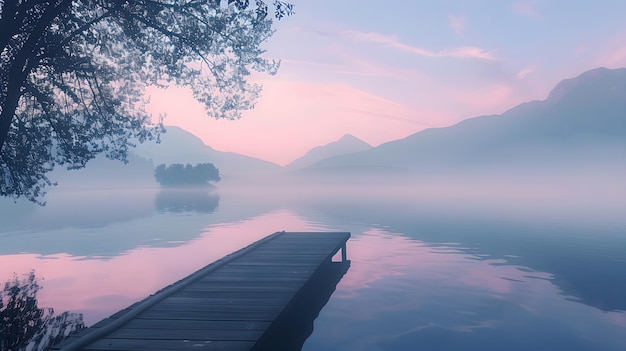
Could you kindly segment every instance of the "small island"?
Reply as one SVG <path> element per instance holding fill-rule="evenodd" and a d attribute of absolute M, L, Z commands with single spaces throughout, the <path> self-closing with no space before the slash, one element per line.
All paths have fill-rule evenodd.
<path fill-rule="evenodd" d="M 162 187 L 199 187 L 214 186 L 209 182 L 218 182 L 221 180 L 218 169 L 211 163 L 201 163 L 194 166 L 190 164 L 185 165 L 178 163 L 167 166 L 163 163 L 156 167 L 154 174 L 156 180 Z"/>

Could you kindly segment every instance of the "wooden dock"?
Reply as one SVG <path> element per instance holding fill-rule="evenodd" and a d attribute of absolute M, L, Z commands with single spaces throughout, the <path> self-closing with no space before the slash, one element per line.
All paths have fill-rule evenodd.
<path fill-rule="evenodd" d="M 69 351 L 81 350 L 262 350 L 299 349 L 313 330 L 313 321 L 334 290 L 336 285 L 348 268 L 350 263 L 346 258 L 346 243 L 350 236 L 348 232 L 277 232 L 205 267 L 200 270 L 117 313 L 55 346 L 53 350 Z M 341 262 L 332 262 L 332 257 L 342 250 Z"/>

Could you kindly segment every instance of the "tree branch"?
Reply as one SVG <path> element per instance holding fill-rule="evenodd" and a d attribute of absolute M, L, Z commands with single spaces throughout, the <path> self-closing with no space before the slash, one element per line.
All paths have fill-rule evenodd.
<path fill-rule="evenodd" d="M 17 1 L 4 1 L 4 2 L 0 11 L 1 16 L 0 21 L 0 50 L 4 50 L 10 39 L 13 33 L 11 29 L 15 27 L 14 22 L 15 13 L 17 8 Z"/>
<path fill-rule="evenodd" d="M 21 90 L 28 75 L 32 69 L 39 64 L 33 60 L 36 53 L 35 49 L 42 35 L 56 17 L 71 6 L 72 0 L 63 0 L 55 7 L 47 7 L 40 20 L 33 30 L 15 58 L 12 65 L 9 67 L 7 95 L 0 116 L 0 152 L 8 135 L 13 118 L 21 96 Z M 31 69 L 27 70 L 28 66 Z"/>
<path fill-rule="evenodd" d="M 105 13 L 85 23 L 78 28 L 72 32 L 59 43 L 59 46 L 62 47 L 68 43 L 76 36 L 82 33 L 93 25 L 108 17 L 110 17 L 111 13 L 110 11 L 106 11 Z"/>

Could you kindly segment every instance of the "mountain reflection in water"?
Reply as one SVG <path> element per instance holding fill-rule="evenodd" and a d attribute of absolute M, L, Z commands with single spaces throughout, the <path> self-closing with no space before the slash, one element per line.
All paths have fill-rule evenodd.
<path fill-rule="evenodd" d="M 626 326 L 626 316 L 623 311 L 605 312 L 577 301 L 566 295 L 554 283 L 552 274 L 517 265 L 504 260 L 485 257 L 457 243 L 432 244 L 418 241 L 400 234 L 379 229 L 374 229 L 352 237 L 348 247 L 353 264 L 351 270 L 340 283 L 334 296 L 315 322 L 315 331 L 305 344 L 303 350 L 417 350 L 552 350 L 556 349 L 579 350 L 620 350 L 626 339 L 622 332 Z"/>

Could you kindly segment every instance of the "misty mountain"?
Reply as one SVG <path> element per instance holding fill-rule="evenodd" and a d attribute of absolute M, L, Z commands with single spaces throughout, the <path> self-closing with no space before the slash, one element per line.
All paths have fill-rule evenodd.
<path fill-rule="evenodd" d="M 231 152 L 224 152 L 218 151 L 203 143 L 202 140 L 186 130 L 173 126 L 168 126 L 165 134 L 161 136 L 161 143 L 146 143 L 138 145 L 134 151 L 139 155 L 147 159 L 151 159 L 155 166 L 163 163 L 167 164 L 180 163 L 184 164 L 213 163 L 219 170 L 223 180 L 227 181 L 232 177 L 236 177 L 252 175 L 260 175 L 278 171 L 281 167 L 276 164 L 251 157 Z"/>
<path fill-rule="evenodd" d="M 359 152 L 371 149 L 373 147 L 362 140 L 349 134 L 347 134 L 338 140 L 322 146 L 318 146 L 312 149 L 302 156 L 284 167 L 287 170 L 298 170 L 312 165 L 324 159 L 335 156 Z"/>
<path fill-rule="evenodd" d="M 426 129 L 402 139 L 386 143 L 370 150 L 352 154 L 337 156 L 323 160 L 308 168 L 309 171 L 321 171 L 402 169 L 423 172 L 432 172 L 457 170 L 461 167 L 481 169 L 493 167 L 525 167 L 592 162 L 600 162 L 624 165 L 626 160 L 626 68 L 618 69 L 599 68 L 584 73 L 575 78 L 562 81 L 552 91 L 546 100 L 527 102 L 501 114 L 471 118 L 449 127 Z"/>

